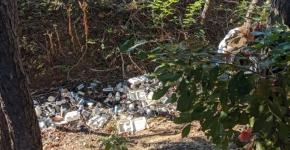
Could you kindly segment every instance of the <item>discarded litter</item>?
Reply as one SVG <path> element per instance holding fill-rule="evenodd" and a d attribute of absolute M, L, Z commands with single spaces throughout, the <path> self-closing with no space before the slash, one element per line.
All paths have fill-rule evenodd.
<path fill-rule="evenodd" d="M 85 82 L 79 84 L 75 87 L 70 88 L 60 87 L 55 95 L 51 94 L 46 96 L 38 97 L 34 97 L 35 112 L 39 120 L 39 125 L 42 130 L 46 130 L 46 128 L 62 126 L 66 124 L 70 126 L 77 126 L 78 122 L 82 122 L 92 129 L 97 129 L 102 128 L 111 120 L 115 121 L 119 133 L 144 130 L 148 128 L 146 119 L 153 117 L 172 115 L 176 108 L 176 104 L 166 104 L 165 102 L 168 98 L 165 96 L 158 100 L 152 100 L 154 91 L 162 85 L 158 81 L 149 79 L 144 75 L 138 77 L 134 77 L 119 83 L 114 87 L 109 85 L 103 86 L 101 82 L 96 80 L 87 83 Z"/>

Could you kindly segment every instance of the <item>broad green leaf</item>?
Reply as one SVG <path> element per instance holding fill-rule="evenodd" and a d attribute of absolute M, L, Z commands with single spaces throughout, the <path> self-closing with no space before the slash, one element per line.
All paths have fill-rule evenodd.
<path fill-rule="evenodd" d="M 211 80 L 217 80 L 218 74 L 219 73 L 218 66 L 216 66 L 210 70 L 209 73 Z"/>
<path fill-rule="evenodd" d="M 157 77 L 158 80 L 163 81 L 175 81 L 181 77 L 181 74 L 174 74 L 166 73 L 168 74 L 163 74 Z"/>
<path fill-rule="evenodd" d="M 193 97 L 190 96 L 190 92 L 187 90 L 186 89 L 178 99 L 177 106 L 177 110 L 181 111 L 179 112 L 184 112 L 190 110 L 192 106 L 192 100 L 194 99 L 190 99 Z"/>
<path fill-rule="evenodd" d="M 120 52 L 122 52 L 126 51 L 133 45 L 136 40 L 137 39 L 133 38 L 127 41 L 123 44 L 120 46 Z"/>
<path fill-rule="evenodd" d="M 176 93 L 173 93 L 171 96 L 171 103 L 175 103 L 177 100 Z"/>
<path fill-rule="evenodd" d="M 139 51 L 138 53 L 138 57 L 141 59 L 147 59 L 148 58 L 148 54 L 144 51 Z"/>
<path fill-rule="evenodd" d="M 186 66 L 188 64 L 184 61 L 179 59 L 176 59 L 174 62 L 174 63 L 182 66 Z"/>
<path fill-rule="evenodd" d="M 281 140 L 285 142 L 288 141 L 289 141 L 289 131 L 284 123 L 279 121 L 277 125 L 278 132 L 278 136 Z"/>
<path fill-rule="evenodd" d="M 110 144 L 106 144 L 105 150 L 110 150 L 111 149 L 111 145 Z"/>
<path fill-rule="evenodd" d="M 167 69 L 170 68 L 170 64 L 169 66 L 167 63 L 165 64 L 160 65 L 155 68 L 154 73 L 158 74 L 161 73 Z"/>
<path fill-rule="evenodd" d="M 250 127 L 253 127 L 255 122 L 255 119 L 256 118 L 252 117 L 249 119 Z"/>
<path fill-rule="evenodd" d="M 202 72 L 202 68 L 201 67 L 197 67 L 197 68 L 191 70 L 190 73 L 190 77 L 194 78 L 194 81 L 199 82 L 202 78 L 202 74 L 203 76 Z"/>
<path fill-rule="evenodd" d="M 264 114 L 260 114 L 258 118 L 256 119 L 253 127 L 253 131 L 255 132 L 259 132 L 263 126 L 265 121 L 266 121 L 266 116 Z"/>
<path fill-rule="evenodd" d="M 281 26 L 283 24 L 282 17 L 279 15 L 275 15 L 274 18 L 274 20 L 280 24 Z"/>
<path fill-rule="evenodd" d="M 251 90 L 252 90 L 251 85 L 247 79 L 246 78 L 244 74 L 239 78 L 238 77 L 237 84 L 237 90 L 240 96 L 241 95 L 245 95 L 249 94 Z"/>
<path fill-rule="evenodd" d="M 188 124 L 182 131 L 182 138 L 187 137 L 190 131 L 191 124 Z"/>
<path fill-rule="evenodd" d="M 281 43 L 276 47 L 280 47 L 284 50 L 286 50 L 290 49 L 290 42 L 283 42 L 285 43 Z"/>
<path fill-rule="evenodd" d="M 182 95 L 184 91 L 186 91 L 187 88 L 187 84 L 184 78 L 182 78 L 182 80 L 179 85 L 178 90 L 179 90 Z"/>
<path fill-rule="evenodd" d="M 159 89 L 155 92 L 154 93 L 152 99 L 156 100 L 160 99 L 163 95 L 164 96 L 167 91 L 168 93 L 168 89 L 171 87 L 168 86 L 166 86 L 161 89 Z"/>
<path fill-rule="evenodd" d="M 273 120 L 273 115 L 270 115 L 266 120 L 264 123 L 263 127 L 266 132 L 265 135 L 265 137 L 271 136 L 271 133 L 270 135 L 271 131 L 275 130 L 273 128 L 274 123 Z"/>
<path fill-rule="evenodd" d="M 239 95 L 237 91 L 237 86 L 238 82 L 237 77 L 233 77 L 230 81 L 228 85 L 228 96 L 232 104 L 233 104 L 237 101 L 239 100 Z"/>
<path fill-rule="evenodd" d="M 229 141 L 227 137 L 226 136 L 222 142 L 222 148 L 224 149 L 228 149 L 228 147 Z"/>
<path fill-rule="evenodd" d="M 177 124 L 188 123 L 192 122 L 191 115 L 190 113 L 186 112 L 182 112 L 181 114 L 180 112 L 180 116 L 181 117 L 175 118 L 173 122 Z"/>
<path fill-rule="evenodd" d="M 280 111 L 277 105 L 272 103 L 272 102 L 268 100 L 268 106 L 270 110 L 275 116 L 281 120 L 282 120 L 282 116 Z"/>
<path fill-rule="evenodd" d="M 135 50 L 135 48 L 141 45 L 143 45 L 147 43 L 147 41 L 145 40 L 139 40 L 141 41 L 137 41 L 135 45 L 131 47 L 126 51 L 131 52 L 134 50 Z"/>
<path fill-rule="evenodd" d="M 223 90 L 220 94 L 220 98 L 219 99 L 221 103 L 222 107 L 222 109 L 226 114 L 228 111 L 228 101 L 229 103 L 228 96 L 228 92 L 225 90 Z"/>
<path fill-rule="evenodd" d="M 222 124 L 223 123 L 227 121 L 227 113 L 226 113 L 222 111 L 220 114 L 219 120 Z"/>
<path fill-rule="evenodd" d="M 255 144 L 256 148 L 255 150 L 266 150 L 262 143 L 258 141 L 255 142 L 256 146 Z"/>

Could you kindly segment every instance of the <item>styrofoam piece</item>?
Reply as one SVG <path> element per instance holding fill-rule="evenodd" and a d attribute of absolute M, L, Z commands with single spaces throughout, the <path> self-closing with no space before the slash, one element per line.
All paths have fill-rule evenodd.
<path fill-rule="evenodd" d="M 146 118 L 144 117 L 140 117 L 138 118 L 132 119 L 133 124 L 132 122 L 135 131 L 138 131 L 143 130 L 147 128 L 148 128 L 147 121 L 146 123 Z"/>
<path fill-rule="evenodd" d="M 152 100 L 152 99 L 154 92 L 150 92 L 147 97 L 148 100 Z"/>
<path fill-rule="evenodd" d="M 140 90 L 136 91 L 130 91 L 129 94 L 129 99 L 134 100 L 147 100 L 146 94 L 143 90 Z"/>
<path fill-rule="evenodd" d="M 120 120 L 117 122 L 117 126 L 119 133 L 129 132 L 134 130 L 134 128 L 131 120 Z"/>
<path fill-rule="evenodd" d="M 117 122 L 117 126 L 119 133 L 130 132 L 135 131 L 139 131 L 143 130 L 147 128 L 149 128 L 149 126 L 148 125 L 145 117 L 138 117 L 140 118 L 136 118 L 131 120 L 120 120 Z"/>
<path fill-rule="evenodd" d="M 40 116 L 42 113 L 42 111 L 40 107 L 38 106 L 35 107 L 36 116 L 39 117 L 40 117 Z"/>
<path fill-rule="evenodd" d="M 139 100 L 147 100 L 146 93 L 143 91 L 137 91 L 137 93 Z"/>
<path fill-rule="evenodd" d="M 68 112 L 65 116 L 64 120 L 68 122 L 74 121 L 80 119 L 80 113 L 79 115 L 78 111 L 71 111 L 73 112 Z"/>
<path fill-rule="evenodd" d="M 53 123 L 57 126 L 59 126 L 69 123 L 66 121 L 62 121 L 61 122 L 57 122 Z"/>
<path fill-rule="evenodd" d="M 134 77 L 129 79 L 128 78 L 128 82 L 134 85 L 137 84 L 141 83 L 142 81 L 142 80 L 136 77 Z"/>
<path fill-rule="evenodd" d="M 41 129 L 47 128 L 47 127 L 44 121 L 42 121 L 40 122 L 39 123 L 40 130 Z"/>

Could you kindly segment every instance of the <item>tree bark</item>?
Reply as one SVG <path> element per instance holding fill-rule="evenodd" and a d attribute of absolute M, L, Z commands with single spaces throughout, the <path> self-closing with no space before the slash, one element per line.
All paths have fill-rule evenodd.
<path fill-rule="evenodd" d="M 270 11 L 268 19 L 268 25 L 272 25 L 275 24 L 274 16 L 276 15 L 280 15 L 282 18 L 284 22 L 284 24 L 288 26 L 289 28 L 290 26 L 290 2 L 287 0 L 272 0 L 271 8 Z"/>
<path fill-rule="evenodd" d="M 33 104 L 28 88 L 27 84 L 26 75 L 23 70 L 21 61 L 20 60 L 20 53 L 18 45 L 18 25 L 17 2 L 16 0 L 0 0 L 0 144 L 0 149 L 7 150 L 42 150 L 42 144 L 39 125 L 35 113 Z"/>
<path fill-rule="evenodd" d="M 211 9 L 211 8 L 213 4 L 213 0 L 206 0 L 205 5 L 204 3 L 204 8 L 201 15 L 201 19 L 200 23 L 201 25 L 205 25 L 206 24 L 209 17 L 210 17 Z"/>

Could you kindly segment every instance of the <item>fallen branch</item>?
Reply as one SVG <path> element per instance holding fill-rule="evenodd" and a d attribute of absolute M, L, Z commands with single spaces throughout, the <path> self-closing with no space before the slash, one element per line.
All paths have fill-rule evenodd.
<path fill-rule="evenodd" d="M 124 59 L 122 53 L 120 52 L 120 55 L 122 60 L 122 75 L 123 75 L 123 79 L 125 79 L 125 71 L 124 71 Z M 119 50 L 120 51 L 120 50 Z"/>
<path fill-rule="evenodd" d="M 135 63 L 131 57 L 130 53 L 128 54 L 129 58 L 134 65 L 135 65 L 142 74 L 144 73 L 140 67 Z"/>
<path fill-rule="evenodd" d="M 103 72 L 115 70 L 120 68 L 118 67 L 114 68 L 112 68 L 104 70 L 99 70 L 90 68 L 91 71 L 98 72 Z"/>

